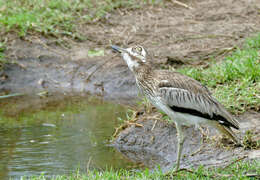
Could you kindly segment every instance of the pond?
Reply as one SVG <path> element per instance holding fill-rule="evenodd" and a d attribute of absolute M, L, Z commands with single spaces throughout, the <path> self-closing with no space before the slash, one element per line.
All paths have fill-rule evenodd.
<path fill-rule="evenodd" d="M 68 174 L 74 172 L 78 169 L 83 172 L 90 168 L 102 169 L 114 167 L 113 168 L 130 168 L 133 164 L 121 154 L 108 145 L 115 128 L 120 125 L 120 118 L 124 118 L 126 114 L 126 108 L 120 105 L 103 101 L 96 98 L 78 97 L 33 98 L 25 97 L 20 98 L 10 98 L 7 100 L 1 100 L 0 107 L 0 179 L 17 178 L 23 176 L 39 175 L 43 173 L 47 176 L 51 176 L 61 174 Z"/>

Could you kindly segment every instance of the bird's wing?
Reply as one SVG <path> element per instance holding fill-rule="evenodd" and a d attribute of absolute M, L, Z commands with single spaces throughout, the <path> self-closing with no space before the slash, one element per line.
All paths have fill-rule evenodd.
<path fill-rule="evenodd" d="M 219 123 L 224 125 L 228 127 L 233 127 L 237 129 L 239 128 L 239 125 L 235 118 L 229 113 L 226 110 L 218 101 L 213 98 L 207 88 L 197 81 L 187 76 L 174 72 L 176 73 L 171 73 L 171 77 L 161 78 L 160 83 L 158 83 L 158 89 L 160 94 L 159 94 L 162 99 L 172 110 L 180 112 L 188 113 L 192 115 L 198 116 L 213 120 L 217 120 Z M 169 72 L 167 75 L 169 76 Z"/>

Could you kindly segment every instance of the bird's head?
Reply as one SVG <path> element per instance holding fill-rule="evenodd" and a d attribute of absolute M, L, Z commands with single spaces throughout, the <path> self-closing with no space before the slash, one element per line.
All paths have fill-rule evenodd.
<path fill-rule="evenodd" d="M 120 53 L 121 53 L 122 56 L 124 60 L 127 64 L 131 71 L 132 71 L 136 68 L 137 68 L 141 65 L 145 64 L 146 62 L 147 51 L 141 46 L 139 45 L 133 47 L 127 48 L 126 49 L 113 45 L 112 44 L 112 49 Z"/>

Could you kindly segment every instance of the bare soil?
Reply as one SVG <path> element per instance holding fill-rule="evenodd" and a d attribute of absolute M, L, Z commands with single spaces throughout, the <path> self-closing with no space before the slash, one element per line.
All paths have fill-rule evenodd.
<path fill-rule="evenodd" d="M 151 168 L 157 168 L 159 164 L 163 171 L 167 171 L 173 168 L 175 164 L 177 156 L 177 133 L 173 124 L 170 124 L 158 117 L 158 113 L 155 112 L 142 115 L 138 117 L 136 123 L 139 125 L 132 124 L 119 133 L 112 145 L 119 151 L 134 162 L 143 166 Z M 235 146 L 231 141 L 225 138 L 221 137 L 217 131 L 211 128 L 204 128 L 204 137 L 200 130 L 193 127 L 182 127 L 186 136 L 183 149 L 183 156 L 181 160 L 181 168 L 197 167 L 201 165 L 208 166 L 220 166 L 224 167 L 231 163 L 236 159 L 240 160 L 251 159 L 260 159 L 260 149 L 258 148 L 247 149 L 244 147 Z M 242 141 L 246 133 L 249 129 L 253 134 L 254 138 L 252 142 L 260 139 L 260 114 L 255 112 L 249 112 L 240 117 L 240 124 L 241 128 L 239 132 L 235 131 Z M 139 126 L 143 124 L 143 128 Z"/>
<path fill-rule="evenodd" d="M 44 91 L 75 94 L 84 93 L 98 94 L 111 99 L 132 99 L 137 97 L 137 91 L 134 78 L 120 57 L 109 49 L 111 44 L 127 47 L 136 44 L 140 44 L 147 48 L 149 53 L 153 58 L 155 64 L 160 67 L 191 65 L 207 65 L 211 59 L 221 60 L 236 47 L 241 47 L 243 41 L 248 37 L 253 35 L 260 30 L 260 0 L 187 0 L 183 2 L 193 9 L 186 8 L 175 4 L 170 1 L 165 1 L 165 5 L 146 5 L 138 9 L 130 9 L 118 8 L 99 21 L 79 26 L 78 29 L 86 39 L 82 41 L 66 39 L 58 40 L 54 38 L 35 35 L 31 35 L 24 38 L 9 37 L 7 55 L 13 63 L 5 66 L 0 72 L 0 93 L 12 92 L 33 93 Z M 131 159 L 144 162 L 148 167 L 156 161 L 166 167 L 171 166 L 175 159 L 176 143 L 176 135 L 175 128 L 160 121 L 151 132 L 152 120 L 138 122 L 143 124 L 145 128 L 130 127 L 120 133 L 115 142 L 116 146 Z M 203 164 L 207 165 L 225 162 L 236 155 L 242 156 L 248 151 L 243 151 L 239 148 L 232 149 L 231 151 L 206 145 L 201 152 L 193 156 L 186 156 L 183 166 Z M 188 154 L 200 147 L 200 136 L 198 131 L 188 128 L 185 132 L 195 136 L 189 136 L 185 144 L 184 154 Z M 88 57 L 88 50 L 104 50 L 106 56 Z M 250 116 L 245 115 L 246 122 L 251 124 Z M 254 120 L 258 119 L 259 128 L 259 113 Z"/>

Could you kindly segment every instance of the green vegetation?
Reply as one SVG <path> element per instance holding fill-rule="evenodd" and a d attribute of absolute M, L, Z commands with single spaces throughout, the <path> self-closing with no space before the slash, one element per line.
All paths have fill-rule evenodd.
<path fill-rule="evenodd" d="M 104 50 L 89 50 L 88 53 L 89 58 L 90 57 L 99 56 L 104 56 L 105 55 Z"/>
<path fill-rule="evenodd" d="M 78 172 L 73 173 L 75 174 L 52 177 L 52 179 L 57 180 L 74 179 L 89 180 L 106 179 L 110 180 L 131 179 L 135 180 L 162 179 L 209 179 L 218 179 L 222 180 L 227 179 L 232 180 L 239 179 L 243 180 L 250 179 L 253 177 L 257 179 L 257 175 L 260 175 L 260 161 L 254 161 L 250 162 L 246 161 L 240 161 L 242 162 L 237 162 L 223 168 L 209 168 L 211 169 L 203 168 L 202 166 L 196 169 L 186 170 L 182 170 L 176 174 L 175 172 L 163 173 L 159 170 L 152 172 L 147 169 L 137 172 L 138 171 L 117 170 L 119 171 L 112 170 L 100 171 L 94 170 L 90 170 L 85 174 Z M 41 180 L 50 179 L 43 175 L 36 177 L 31 177 L 30 180 Z M 22 179 L 27 179 L 26 177 Z"/>
<path fill-rule="evenodd" d="M 254 134 L 252 131 L 248 130 L 247 130 L 243 139 L 243 145 L 244 149 L 260 149 L 260 140 L 253 140 Z"/>
<path fill-rule="evenodd" d="M 41 35 L 49 37 L 53 37 L 57 39 L 57 44 L 63 41 L 62 37 L 66 36 L 75 39 L 85 39 L 81 34 L 81 27 L 87 23 L 95 23 L 110 12 L 118 8 L 125 8 L 129 9 L 138 8 L 143 4 L 152 3 L 156 2 L 153 0 L 141 0 L 143 1 L 133 0 L 128 1 L 120 0 L 104 0 L 100 1 L 86 0 L 11 0 L 13 1 L 0 0 L 0 70 L 4 64 L 8 63 L 4 54 L 3 44 L 12 36 L 17 36 L 22 38 L 28 35 Z"/>
<path fill-rule="evenodd" d="M 260 106 L 260 40 L 260 32 L 258 35 L 252 38 L 247 40 L 245 45 L 242 49 L 238 49 L 229 56 L 225 58 L 225 60 L 219 63 L 213 63 L 206 69 L 190 67 L 186 67 L 178 71 L 185 74 L 201 82 L 206 85 L 214 92 L 214 96 L 219 100 L 231 111 L 235 113 L 242 113 L 246 111 L 251 109 L 255 110 L 259 110 Z"/>
<path fill-rule="evenodd" d="M 1 69 L 2 68 L 4 63 L 6 63 L 5 59 L 4 50 L 5 52 L 5 47 L 4 43 L 1 43 L 0 41 L 0 71 Z"/>
<path fill-rule="evenodd" d="M 149 3 L 150 1 L 146 0 L 142 1 L 132 0 L 128 1 L 120 0 L 117 1 L 111 0 L 94 1 L 90 0 L 11 0 L 13 1 L 0 0 L 0 7 L 1 11 L 0 18 L 0 29 L 2 33 L 7 33 L 9 32 L 17 34 L 22 37 L 30 33 L 38 32 L 44 35 L 49 35 L 56 36 L 65 35 L 74 37 L 78 36 L 79 32 L 77 27 L 81 24 L 92 22 L 98 20 L 103 17 L 109 12 L 115 9 L 120 7 L 131 8 L 137 8 L 143 3 Z"/>

